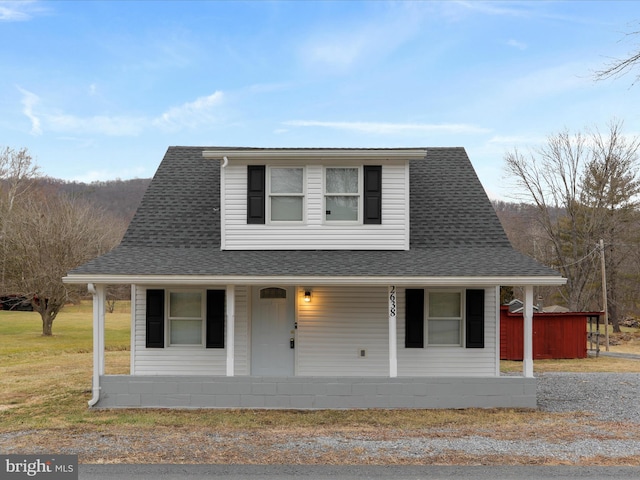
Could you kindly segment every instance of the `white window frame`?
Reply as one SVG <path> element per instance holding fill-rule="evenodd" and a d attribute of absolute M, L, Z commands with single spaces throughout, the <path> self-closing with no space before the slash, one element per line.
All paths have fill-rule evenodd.
<path fill-rule="evenodd" d="M 266 190 L 265 195 L 266 205 L 265 207 L 266 223 L 270 224 L 285 225 L 297 225 L 304 224 L 306 221 L 307 188 L 306 175 L 306 168 L 302 166 L 273 165 L 266 168 Z M 271 193 L 271 172 L 278 169 L 297 169 L 302 171 L 302 193 Z M 302 218 L 299 220 L 272 220 L 271 198 L 280 196 L 281 197 L 302 197 Z"/>
<path fill-rule="evenodd" d="M 325 224 L 334 225 L 361 225 L 363 221 L 363 194 L 364 188 L 363 169 L 363 165 L 334 165 L 332 166 L 325 166 L 323 169 L 322 181 L 323 187 L 323 210 L 322 219 Z M 358 193 L 327 193 L 327 183 L 326 179 L 327 171 L 333 169 L 356 169 L 358 176 Z M 357 220 L 335 220 L 327 219 L 326 211 L 327 209 L 327 197 L 338 197 L 336 196 L 351 197 L 355 197 L 358 199 Z"/>
<path fill-rule="evenodd" d="M 166 289 L 166 328 L 166 340 L 165 344 L 171 347 L 205 347 L 206 331 L 206 313 L 205 309 L 206 303 L 206 291 L 199 289 Z M 171 317 L 171 293 L 200 293 L 200 317 Z M 171 332 L 172 322 L 177 321 L 192 321 L 195 320 L 200 320 L 201 324 L 201 342 L 196 344 L 176 343 L 171 343 Z"/>
<path fill-rule="evenodd" d="M 426 325 L 425 326 L 425 347 L 458 347 L 462 348 L 464 345 L 465 305 L 465 290 L 437 289 L 427 289 L 425 292 L 425 309 L 424 316 Z M 456 317 L 430 317 L 430 310 L 431 294 L 443 293 L 451 294 L 455 293 L 459 295 L 460 299 L 460 315 Z M 459 322 L 458 335 L 459 342 L 450 344 L 430 343 L 429 334 L 430 322 L 447 321 L 451 321 L 456 320 Z"/>

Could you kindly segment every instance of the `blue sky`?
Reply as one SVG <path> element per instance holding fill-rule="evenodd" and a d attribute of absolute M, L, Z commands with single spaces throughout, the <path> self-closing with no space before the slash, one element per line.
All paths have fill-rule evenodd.
<path fill-rule="evenodd" d="M 640 1 L 533 1 L 529 2 L 437 1 L 388 2 L 382 1 L 189 2 L 151 1 L 0 1 L 0 146 L 27 147 L 45 175 L 71 180 L 86 181 L 152 176 L 168 145 L 284 147 L 388 147 L 465 146 L 487 192 L 494 198 L 508 198 L 510 190 L 503 168 L 505 152 L 541 144 L 548 135 L 567 129 L 605 128 L 613 118 L 624 121 L 626 134 L 640 135 L 640 85 L 632 86 L 634 75 L 598 82 L 592 76 L 612 58 L 622 58 L 640 46 L 640 37 L 625 36 L 626 32 L 640 30 Z"/>

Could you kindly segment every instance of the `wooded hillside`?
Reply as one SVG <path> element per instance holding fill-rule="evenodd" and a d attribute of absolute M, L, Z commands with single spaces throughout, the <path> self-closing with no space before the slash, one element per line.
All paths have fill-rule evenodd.
<path fill-rule="evenodd" d="M 74 198 L 84 200 L 127 222 L 131 220 L 151 179 L 110 180 L 88 183 L 72 182 L 46 177 L 37 180 L 43 187 L 54 192 L 62 192 Z"/>

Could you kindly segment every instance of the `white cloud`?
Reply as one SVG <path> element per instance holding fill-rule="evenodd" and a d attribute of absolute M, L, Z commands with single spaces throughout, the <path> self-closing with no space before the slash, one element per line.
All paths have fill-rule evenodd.
<path fill-rule="evenodd" d="M 110 116 L 100 115 L 87 117 L 83 117 L 67 114 L 47 114 L 42 116 L 46 121 L 47 128 L 56 132 L 68 132 L 78 134 L 100 134 L 108 136 L 135 136 L 141 133 L 148 122 L 142 117 L 137 118 L 125 116 Z"/>
<path fill-rule="evenodd" d="M 507 45 L 516 48 L 520 50 L 526 50 L 528 47 L 528 45 L 522 42 L 518 41 L 514 39 L 510 39 L 507 41 Z"/>
<path fill-rule="evenodd" d="M 361 133 L 389 135 L 407 133 L 411 134 L 416 133 L 472 134 L 488 133 L 491 130 L 485 128 L 472 125 L 462 124 L 430 124 L 408 123 L 390 123 L 368 122 L 333 122 L 319 121 L 294 120 L 283 122 L 284 125 L 296 127 L 317 127 L 353 131 Z"/>
<path fill-rule="evenodd" d="M 465 9 L 489 15 L 500 16 L 515 16 L 513 17 L 527 16 L 531 15 L 530 5 L 525 4 L 512 4 L 505 2 L 481 1 L 473 0 L 475 1 L 460 1 L 452 2 L 456 5 Z"/>
<path fill-rule="evenodd" d="M 424 21 L 429 18 L 429 11 L 410 3 L 404 4 L 389 3 L 386 7 L 369 17 L 360 19 L 356 22 L 347 22 L 342 26 L 335 27 L 335 23 L 319 24 L 316 31 L 312 31 L 305 40 L 300 41 L 299 56 L 308 68 L 324 72 L 343 71 L 366 62 L 380 62 L 390 54 L 412 39 L 416 35 L 422 32 Z"/>
<path fill-rule="evenodd" d="M 0 1 L 0 22 L 4 21 L 8 22 L 23 21 L 27 21 L 33 18 L 33 14 L 44 12 L 45 8 L 41 6 L 39 2 L 27 0 L 23 0 L 19 1 Z"/>
<path fill-rule="evenodd" d="M 175 131 L 185 128 L 194 129 L 204 124 L 215 120 L 216 107 L 221 103 L 224 94 L 218 91 L 208 96 L 201 97 L 177 107 L 172 107 L 158 117 L 153 117 L 141 115 L 98 115 L 82 116 L 54 110 L 43 107 L 39 96 L 18 86 L 22 96 L 23 113 L 31 122 L 31 135 L 40 135 L 45 131 L 74 135 L 93 134 L 109 136 L 137 136 L 149 129 L 158 128 Z M 89 89 L 89 95 L 96 90 L 92 84 Z"/>
<path fill-rule="evenodd" d="M 220 105 L 224 96 L 222 92 L 218 91 L 210 95 L 198 98 L 192 102 L 188 102 L 176 107 L 172 107 L 160 116 L 156 118 L 152 121 L 153 125 L 157 127 L 175 130 L 185 127 L 190 128 L 194 128 L 202 124 L 211 122 L 216 119 L 216 107 Z"/>
<path fill-rule="evenodd" d="M 354 34 L 347 37 L 320 40 L 311 44 L 306 47 L 305 56 L 306 61 L 311 64 L 330 65 L 341 68 L 347 67 L 354 63 L 367 50 L 368 44 L 368 40 L 364 34 Z"/>
<path fill-rule="evenodd" d="M 545 140 L 543 136 L 537 135 L 529 135 L 531 136 L 523 135 L 496 135 L 489 139 L 487 143 L 493 145 L 507 147 L 521 145 L 533 145 L 541 143 Z"/>
<path fill-rule="evenodd" d="M 510 85 L 506 87 L 505 92 L 513 97 L 528 101 L 535 101 L 535 99 L 561 94 L 568 92 L 574 92 L 585 87 L 593 88 L 593 80 L 587 76 L 588 68 L 583 62 L 570 62 L 563 64 L 553 65 L 548 67 L 528 72 L 524 75 L 511 81 Z M 580 74 L 584 71 L 584 75 Z"/>
<path fill-rule="evenodd" d="M 42 134 L 41 121 L 39 117 L 35 115 L 34 111 L 34 107 L 39 103 L 39 97 L 35 94 L 19 87 L 18 88 L 21 93 L 22 93 L 23 97 L 21 102 L 23 106 L 23 113 L 28 117 L 31 122 L 31 135 L 38 135 Z"/>

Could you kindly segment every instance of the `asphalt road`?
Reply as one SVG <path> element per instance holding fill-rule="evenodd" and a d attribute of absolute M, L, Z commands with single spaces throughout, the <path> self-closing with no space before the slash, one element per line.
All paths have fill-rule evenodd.
<path fill-rule="evenodd" d="M 525 479 L 529 480 L 640 479 L 640 467 L 581 467 L 561 466 L 557 467 L 537 466 L 501 466 L 497 467 L 485 466 L 351 466 L 243 465 L 180 465 L 176 466 L 154 465 L 81 465 L 79 471 L 79 480 L 175 480 L 182 479 L 193 480 L 208 479 L 243 480 L 263 479 L 274 480 L 278 479 L 327 480 L 387 480 L 451 480 L 455 479 L 494 480 Z"/>

